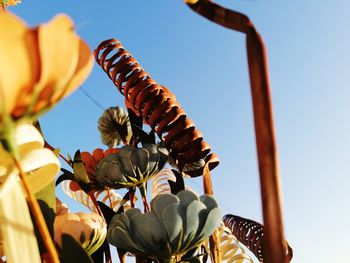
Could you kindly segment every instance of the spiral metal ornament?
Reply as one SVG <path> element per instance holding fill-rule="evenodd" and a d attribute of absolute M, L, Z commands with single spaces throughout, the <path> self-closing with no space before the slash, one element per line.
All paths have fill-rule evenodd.
<path fill-rule="evenodd" d="M 214 169 L 219 163 L 217 156 L 211 152 L 209 144 L 203 140 L 201 133 L 197 130 L 193 121 L 188 118 L 185 112 L 177 101 L 175 97 L 167 88 L 156 83 L 143 69 L 127 50 L 126 51 L 119 41 L 115 39 L 111 39 L 102 42 L 95 51 L 95 58 L 98 63 L 108 75 L 125 98 L 125 104 L 130 109 L 138 116 L 142 117 L 144 122 L 150 126 L 163 140 L 171 155 L 180 169 L 189 175 L 193 177 L 202 175 L 204 164 L 209 163 L 210 170 Z M 195 164 L 201 163 L 203 159 L 203 166 L 199 167 Z"/>
<path fill-rule="evenodd" d="M 251 250 L 260 262 L 265 262 L 263 254 L 263 246 L 264 226 L 261 224 L 252 220 L 244 218 L 239 216 L 228 214 L 223 217 L 223 221 L 226 227 L 228 227 L 232 232 L 232 234 L 236 236 L 239 241 Z M 286 244 L 284 253 L 285 253 L 287 259 L 291 260 L 293 253 L 292 249 L 286 241 L 285 244 Z"/>

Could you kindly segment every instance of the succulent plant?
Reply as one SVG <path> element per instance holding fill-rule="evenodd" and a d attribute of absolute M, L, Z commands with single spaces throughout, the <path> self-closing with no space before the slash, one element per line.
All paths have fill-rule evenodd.
<path fill-rule="evenodd" d="M 155 174 L 163 168 L 168 159 L 168 152 L 166 149 L 154 144 L 147 144 L 142 148 L 138 148 L 128 145 L 121 148 L 119 154 L 111 154 L 100 161 L 95 170 L 95 177 L 98 183 L 102 185 L 114 188 L 119 188 L 140 186 L 146 182 Z"/>
<path fill-rule="evenodd" d="M 132 208 L 123 213 L 115 215 L 112 219 L 108 229 L 107 236 L 109 243 L 119 248 L 124 249 L 132 253 L 155 257 L 162 262 L 168 262 L 174 260 L 175 255 L 181 255 L 198 246 L 211 235 L 220 224 L 221 218 L 221 214 L 216 202 L 210 195 L 203 195 L 199 197 L 194 193 L 187 190 L 183 190 L 176 195 L 170 194 L 163 194 L 154 198 L 151 203 L 151 211 L 144 214 L 141 213 L 139 209 Z"/>

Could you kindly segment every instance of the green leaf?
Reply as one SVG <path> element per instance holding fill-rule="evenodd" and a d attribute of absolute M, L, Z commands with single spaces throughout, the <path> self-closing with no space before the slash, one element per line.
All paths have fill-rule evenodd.
<path fill-rule="evenodd" d="M 168 182 L 170 187 L 171 193 L 175 195 L 179 192 L 183 190 L 185 190 L 185 186 L 183 178 L 181 174 L 177 171 L 173 169 L 172 170 L 176 178 L 176 182 L 172 181 L 173 180 L 168 180 Z"/>
<path fill-rule="evenodd" d="M 69 180 L 76 181 L 76 179 L 74 175 L 74 174 L 67 170 L 63 168 L 61 168 L 61 170 L 63 173 L 64 174 L 60 175 L 56 181 L 55 186 L 57 186 L 62 182 L 66 180 Z"/>
<path fill-rule="evenodd" d="M 51 183 L 50 183 L 44 188 L 35 194 L 35 196 L 38 201 L 41 210 L 50 233 L 51 237 L 53 237 L 53 227 L 55 216 L 56 206 L 55 185 L 53 180 Z M 40 252 L 42 252 L 46 251 L 46 247 L 45 247 L 42 239 L 38 229 L 37 228 L 36 223 L 35 225 L 35 232 L 38 242 Z"/>
<path fill-rule="evenodd" d="M 97 249 L 92 255 L 91 253 L 91 257 L 95 263 L 102 263 L 104 262 L 103 258 L 104 260 L 104 251 L 106 247 L 106 244 L 109 244 L 107 243 L 99 247 L 98 251 Z"/>
<path fill-rule="evenodd" d="M 135 146 L 140 141 L 139 138 L 138 131 L 141 130 L 142 132 L 143 119 L 135 114 L 134 111 L 128 108 L 127 109 L 129 118 L 133 136 L 132 134 L 131 142 L 133 142 Z"/>
<path fill-rule="evenodd" d="M 103 203 L 99 201 L 97 202 L 102 212 L 107 224 L 108 227 L 114 215 L 116 215 L 116 213 L 109 207 Z"/>
<path fill-rule="evenodd" d="M 45 220 L 45 222 L 47 226 L 50 233 L 51 238 L 55 237 L 54 236 L 54 228 L 53 226 L 55 217 L 55 213 L 54 209 L 50 207 L 46 201 L 39 199 L 38 198 L 38 203 L 39 205 Z M 34 225 L 34 231 L 37 238 L 40 253 L 42 253 L 46 252 L 46 248 L 42 239 L 39 231 L 36 224 L 32 224 Z M 32 221 L 35 222 L 35 220 L 32 214 L 31 213 Z M 39 193 L 43 191 L 50 186 L 49 184 L 49 186 L 45 188 L 41 191 Z M 51 184 L 53 187 L 54 188 L 53 184 Z M 53 203 L 51 202 L 49 201 L 49 203 Z M 56 206 L 55 204 L 54 207 Z"/>
<path fill-rule="evenodd" d="M 56 156 L 56 157 L 60 157 L 59 156 L 61 150 L 58 148 L 54 149 L 53 151 Z"/>
<path fill-rule="evenodd" d="M 64 263 L 74 263 L 78 262 L 87 263 L 94 263 L 93 261 L 77 241 L 71 236 L 67 234 L 62 234 L 62 258 L 61 262 Z"/>
<path fill-rule="evenodd" d="M 56 212 L 56 201 L 55 188 L 55 184 L 53 180 L 51 183 L 50 183 L 44 188 L 35 194 L 35 196 L 37 200 L 41 200 L 47 204 L 47 206 L 55 212 Z"/>
<path fill-rule="evenodd" d="M 160 219 L 162 220 L 163 226 L 167 234 L 169 242 L 170 242 L 172 247 L 174 247 L 179 239 L 181 232 L 183 229 L 183 225 L 184 223 L 178 211 L 179 203 L 175 202 L 177 203 L 170 203 L 164 210 L 163 208 L 162 214 Z"/>
<path fill-rule="evenodd" d="M 77 182 L 81 182 L 87 184 L 90 182 L 89 178 L 87 174 L 83 163 L 81 157 L 80 152 L 81 151 L 77 150 L 74 156 L 73 167 L 74 174 Z"/>
<path fill-rule="evenodd" d="M 86 239 L 85 233 L 83 232 L 81 232 L 80 239 L 81 240 L 79 240 L 82 245 L 85 241 Z"/>

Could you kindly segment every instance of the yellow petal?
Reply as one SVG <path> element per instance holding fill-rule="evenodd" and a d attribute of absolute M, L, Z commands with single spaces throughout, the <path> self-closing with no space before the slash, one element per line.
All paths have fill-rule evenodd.
<path fill-rule="evenodd" d="M 8 3 L 9 6 L 18 5 L 16 4 L 21 3 L 21 1 L 19 0 L 9 0 Z"/>
<path fill-rule="evenodd" d="M 25 23 L 11 13 L 6 13 L 2 12 L 0 15 L 0 36 L 1 34 L 0 48 L 0 104 L 8 114 L 12 112 L 16 104 L 17 96 L 21 93 L 29 90 L 33 87 L 35 82 L 37 81 L 40 68 L 38 60 L 38 53 L 36 41 L 36 35 L 35 31 L 29 31 Z"/>
<path fill-rule="evenodd" d="M 38 31 L 39 46 L 41 66 L 41 72 L 39 84 L 41 91 L 38 103 L 35 108 L 35 111 L 41 110 L 44 106 L 45 108 L 50 101 L 51 97 L 55 94 L 61 94 L 72 77 L 77 67 L 79 59 L 79 39 L 73 29 L 73 24 L 70 18 L 65 15 L 58 15 L 49 22 L 49 23 L 39 26 Z"/>

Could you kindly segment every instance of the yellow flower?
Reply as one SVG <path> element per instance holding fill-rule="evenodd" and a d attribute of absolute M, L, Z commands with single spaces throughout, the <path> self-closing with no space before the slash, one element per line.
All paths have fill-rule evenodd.
<path fill-rule="evenodd" d="M 58 101 L 71 93 L 86 79 L 90 72 L 92 67 L 92 55 L 86 43 L 77 36 L 73 28 L 73 24 L 70 18 L 62 14 L 55 17 L 49 22 L 34 28 L 30 28 L 22 21 L 13 14 L 12 13 L 0 13 L 0 58 L 0 130 L 3 125 L 4 118 L 9 115 L 13 120 L 17 120 L 21 118 L 36 118 L 39 114 L 55 105 Z"/>
<path fill-rule="evenodd" d="M 0 4 L 5 7 L 8 6 L 13 6 L 19 4 L 17 3 L 21 3 L 21 1 L 19 0 L 0 0 Z"/>
<path fill-rule="evenodd" d="M 77 213 L 64 213 L 60 215 L 56 215 L 54 223 L 54 238 L 56 243 L 61 247 L 62 245 L 62 234 L 67 234 L 71 236 L 79 242 L 85 250 L 90 255 L 98 249 L 103 243 L 106 237 L 107 231 L 107 227 L 105 222 L 102 217 L 95 213 L 88 213 L 81 212 Z"/>

